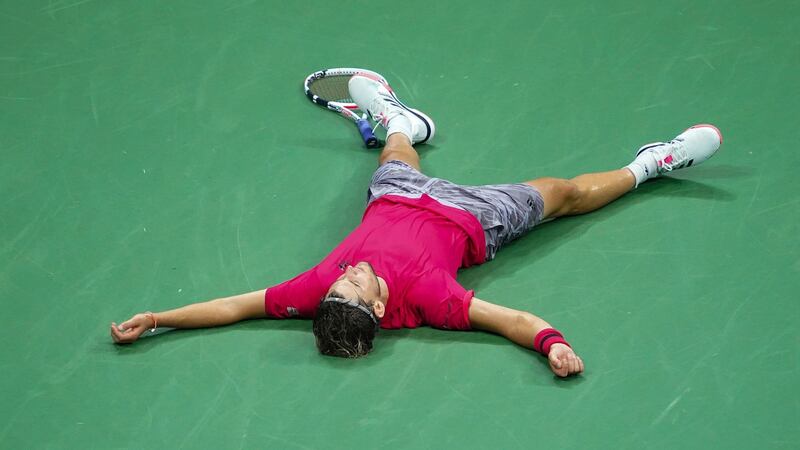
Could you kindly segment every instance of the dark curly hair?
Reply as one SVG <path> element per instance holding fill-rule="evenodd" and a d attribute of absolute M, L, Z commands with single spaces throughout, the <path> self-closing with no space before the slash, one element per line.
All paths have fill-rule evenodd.
<path fill-rule="evenodd" d="M 373 349 L 373 340 L 378 329 L 377 319 L 364 311 L 350 304 L 334 301 L 326 301 L 322 300 L 318 308 L 313 323 L 313 331 L 319 351 L 324 355 L 348 358 L 356 358 L 367 355 Z M 333 291 L 326 298 L 342 299 L 345 297 Z"/>

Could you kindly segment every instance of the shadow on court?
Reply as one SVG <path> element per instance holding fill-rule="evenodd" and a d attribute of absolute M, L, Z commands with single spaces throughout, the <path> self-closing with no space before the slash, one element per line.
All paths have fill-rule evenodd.
<path fill-rule="evenodd" d="M 733 202 L 738 197 L 733 193 L 710 184 L 684 179 L 664 177 L 649 181 L 641 186 L 635 191 L 599 210 L 585 215 L 565 217 L 539 225 L 531 232 L 512 242 L 498 252 L 498 256 L 494 260 L 480 266 L 459 273 L 462 283 L 477 291 L 493 279 L 509 277 L 523 270 L 528 270 L 532 263 L 545 259 L 564 244 L 579 238 L 588 232 L 593 225 L 619 212 L 623 209 L 632 208 L 646 209 L 646 203 L 651 202 L 658 197 L 670 197 L 691 198 L 719 202 Z M 727 176 L 740 176 L 749 175 L 748 171 L 717 171 Z"/>

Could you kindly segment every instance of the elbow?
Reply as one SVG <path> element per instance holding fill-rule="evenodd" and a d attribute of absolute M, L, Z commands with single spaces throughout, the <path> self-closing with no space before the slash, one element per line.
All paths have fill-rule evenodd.
<path fill-rule="evenodd" d="M 218 325 L 222 325 L 234 323 L 242 320 L 239 305 L 235 302 L 233 297 L 229 297 L 216 300 L 217 306 L 214 310 L 215 315 L 214 320 Z"/>
<path fill-rule="evenodd" d="M 518 312 L 515 316 L 512 322 L 512 334 L 515 336 L 523 336 L 529 333 L 531 329 L 536 329 L 537 322 L 537 318 L 533 315 L 529 313 L 525 312 Z"/>

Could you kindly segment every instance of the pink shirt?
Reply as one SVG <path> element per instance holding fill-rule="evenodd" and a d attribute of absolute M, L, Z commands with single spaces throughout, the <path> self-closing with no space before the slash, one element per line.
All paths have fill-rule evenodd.
<path fill-rule="evenodd" d="M 267 289 L 265 297 L 265 311 L 271 318 L 314 317 L 317 307 L 331 285 L 343 272 L 341 267 L 363 261 L 369 262 L 377 274 L 386 281 L 389 291 L 385 315 L 381 321 L 381 328 L 413 328 L 423 325 L 449 329 L 469 329 L 468 309 L 474 293 L 465 289 L 456 281 L 457 269 L 485 262 L 485 239 L 481 225 L 474 216 L 465 210 L 444 205 L 424 194 L 419 198 L 410 198 L 397 195 L 385 195 L 372 202 L 365 212 L 360 225 L 353 231 L 319 264 L 292 279 Z"/>

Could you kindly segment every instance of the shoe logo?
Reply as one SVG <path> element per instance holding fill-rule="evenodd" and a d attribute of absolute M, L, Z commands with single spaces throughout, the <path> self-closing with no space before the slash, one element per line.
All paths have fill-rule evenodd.
<path fill-rule="evenodd" d="M 382 95 L 382 98 L 385 102 L 397 107 L 402 107 L 398 102 L 391 97 L 384 95 Z"/>

